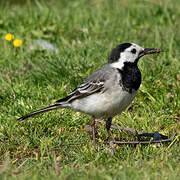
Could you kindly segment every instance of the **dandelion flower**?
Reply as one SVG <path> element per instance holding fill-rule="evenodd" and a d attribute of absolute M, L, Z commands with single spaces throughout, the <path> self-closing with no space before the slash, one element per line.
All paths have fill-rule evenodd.
<path fill-rule="evenodd" d="M 5 35 L 5 39 L 8 41 L 10 41 L 14 39 L 14 35 L 9 33 Z"/>
<path fill-rule="evenodd" d="M 13 45 L 16 47 L 20 47 L 22 43 L 22 40 L 18 39 L 16 39 L 13 41 Z"/>

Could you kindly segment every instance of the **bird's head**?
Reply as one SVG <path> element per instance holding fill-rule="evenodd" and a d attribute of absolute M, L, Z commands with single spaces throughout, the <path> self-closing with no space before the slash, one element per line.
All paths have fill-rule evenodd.
<path fill-rule="evenodd" d="M 108 59 L 108 63 L 112 66 L 116 68 L 122 69 L 124 65 L 124 63 L 128 62 L 133 63 L 137 65 L 138 60 L 145 55 L 149 54 L 160 53 L 160 51 L 159 49 L 149 48 L 145 48 L 141 47 L 138 45 L 134 43 L 124 43 L 117 46 L 117 47 L 113 49 Z"/>

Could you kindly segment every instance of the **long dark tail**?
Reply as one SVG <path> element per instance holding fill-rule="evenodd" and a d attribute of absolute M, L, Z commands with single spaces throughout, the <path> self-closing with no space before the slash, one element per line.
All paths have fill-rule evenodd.
<path fill-rule="evenodd" d="M 53 105 L 52 105 L 48 107 L 35 111 L 28 114 L 17 119 L 19 121 L 21 121 L 25 119 L 35 115 L 38 114 L 46 112 L 52 110 L 59 108 L 63 108 L 66 107 L 62 104 L 55 104 Z"/>

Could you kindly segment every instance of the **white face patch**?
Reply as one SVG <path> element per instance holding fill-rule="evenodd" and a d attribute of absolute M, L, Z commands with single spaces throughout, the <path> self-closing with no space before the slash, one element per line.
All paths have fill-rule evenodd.
<path fill-rule="evenodd" d="M 120 69 L 122 69 L 124 65 L 124 62 L 120 60 L 121 58 L 116 62 L 112 63 L 111 66 L 112 67 Z"/>
<path fill-rule="evenodd" d="M 122 69 L 124 65 L 125 62 L 131 62 L 131 63 L 135 62 L 138 57 L 140 52 L 144 50 L 144 48 L 143 48 L 138 45 L 134 43 L 130 43 L 132 44 L 129 48 L 125 49 L 125 51 L 120 53 L 120 59 L 119 57 L 118 61 L 115 62 L 110 65 L 115 68 Z"/>

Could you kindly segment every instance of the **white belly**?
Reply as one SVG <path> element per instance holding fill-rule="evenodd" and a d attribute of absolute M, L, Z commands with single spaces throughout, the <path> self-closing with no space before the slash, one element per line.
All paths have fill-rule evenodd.
<path fill-rule="evenodd" d="M 75 100 L 72 102 L 71 106 L 75 111 L 79 111 L 84 113 L 89 114 L 96 117 L 112 117 L 116 115 L 121 113 L 122 111 L 126 109 L 127 106 L 131 103 L 135 96 L 137 92 L 138 91 L 133 91 L 131 94 L 125 91 L 124 91 L 119 87 L 117 88 L 116 86 L 116 88 L 108 92 L 108 91 L 93 94 L 84 98 Z"/>

